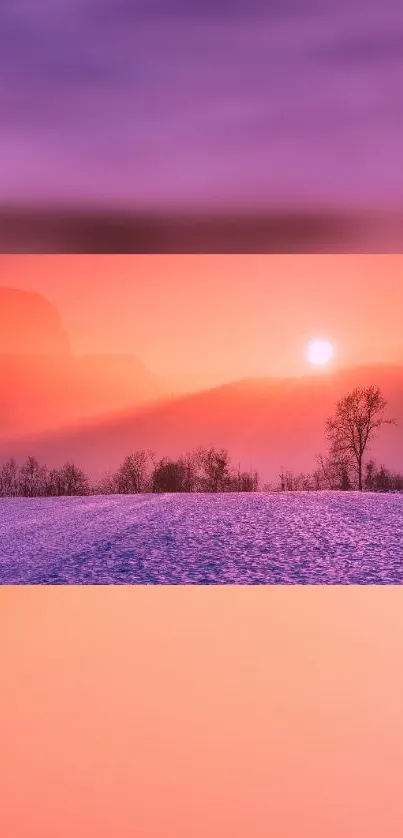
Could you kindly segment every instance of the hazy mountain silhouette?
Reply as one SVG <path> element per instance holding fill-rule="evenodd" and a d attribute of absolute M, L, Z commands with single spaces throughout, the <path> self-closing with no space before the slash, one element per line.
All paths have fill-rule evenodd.
<path fill-rule="evenodd" d="M 49 301 L 39 294 L 16 289 L 0 288 L 0 436 L 22 433 L 30 433 L 61 426 L 110 411 L 147 401 L 170 390 L 170 384 L 148 370 L 135 356 L 113 355 L 74 356 L 70 351 L 68 336 L 58 312 Z"/>
<path fill-rule="evenodd" d="M 190 392 L 219 382 L 219 376 L 214 383 L 214 376 L 160 376 L 152 372 L 135 355 L 92 355 L 76 356 L 70 351 L 68 336 L 58 312 L 46 298 L 39 294 L 16 289 L 0 288 L 0 438 L 18 434 L 30 434 L 58 428 L 109 412 L 138 405 L 168 394 Z"/>
<path fill-rule="evenodd" d="M 372 450 L 373 456 L 395 469 L 403 469 L 403 367 L 378 367 L 347 369 L 335 373 L 312 375 L 299 379 L 251 379 L 180 397 L 171 398 L 145 407 L 99 418 L 74 429 L 24 439 L 3 445 L 0 450 L 3 457 L 12 453 L 20 458 L 32 453 L 50 466 L 59 465 L 67 459 L 72 459 L 94 477 L 109 468 L 115 468 L 127 452 L 140 448 L 150 448 L 160 455 L 177 455 L 198 445 L 228 446 L 234 460 L 239 461 L 243 467 L 256 466 L 264 480 L 277 478 L 281 466 L 298 471 L 313 469 L 315 455 L 324 448 L 324 421 L 332 413 L 336 400 L 355 386 L 374 384 L 380 386 L 389 403 L 389 414 L 399 419 L 399 425 L 384 428 Z"/>
<path fill-rule="evenodd" d="M 33 355 L 37 356 L 53 354 L 64 355 L 69 352 L 69 340 L 58 313 L 48 300 L 38 293 L 24 291 L 12 288 L 0 287 L 0 355 Z"/>

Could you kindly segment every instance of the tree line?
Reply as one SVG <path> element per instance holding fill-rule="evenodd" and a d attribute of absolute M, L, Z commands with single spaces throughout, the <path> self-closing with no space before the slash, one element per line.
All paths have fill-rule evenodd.
<path fill-rule="evenodd" d="M 13 458 L 0 466 L 0 497 L 43 497 L 82 496 L 92 494 L 121 494 L 185 492 L 252 492 L 258 490 L 259 480 L 256 472 L 246 472 L 232 466 L 228 451 L 224 449 L 217 450 L 212 447 L 207 449 L 200 448 L 177 459 L 164 458 L 157 460 L 152 452 L 141 450 L 127 455 L 118 469 L 114 472 L 106 473 L 97 483 L 91 483 L 84 471 L 72 463 L 67 463 L 60 469 L 48 469 L 31 456 L 20 467 Z"/>
<path fill-rule="evenodd" d="M 111 494 L 216 492 L 255 492 L 259 490 L 259 474 L 255 471 L 247 472 L 233 466 L 227 449 L 217 449 L 212 447 L 198 449 L 176 459 L 166 458 L 159 459 L 150 451 L 136 451 L 128 455 L 117 470 L 103 475 L 100 481 L 92 483 L 81 469 L 71 462 L 58 469 L 49 469 L 31 456 L 19 467 L 13 458 L 0 465 L 0 496 L 46 497 L 79 496 L 94 494 Z M 326 422 L 325 430 L 328 447 L 326 454 L 317 456 L 315 469 L 308 474 L 282 470 L 278 483 L 263 485 L 263 491 L 309 491 L 332 490 L 403 491 L 403 475 L 386 469 L 367 457 L 370 445 L 382 426 L 396 424 L 395 420 L 386 416 L 387 403 L 378 387 L 355 389 L 337 402 L 334 414 Z"/>

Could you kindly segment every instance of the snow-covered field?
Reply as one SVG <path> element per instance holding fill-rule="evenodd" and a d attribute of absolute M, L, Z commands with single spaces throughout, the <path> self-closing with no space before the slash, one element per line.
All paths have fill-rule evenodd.
<path fill-rule="evenodd" d="M 11 584 L 355 584 L 403 583 L 403 495 L 382 495 L 350 493 L 288 493 L 284 494 L 152 495 L 48 499 L 0 499 L 0 582 Z"/>

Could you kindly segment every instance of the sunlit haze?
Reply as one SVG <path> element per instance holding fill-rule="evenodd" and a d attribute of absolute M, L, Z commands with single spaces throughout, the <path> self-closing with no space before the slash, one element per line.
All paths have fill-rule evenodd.
<path fill-rule="evenodd" d="M 302 348 L 318 335 L 330 338 L 338 352 L 331 365 L 338 368 L 350 364 L 403 363 L 403 343 L 400 312 L 403 305 L 402 256 L 286 256 L 72 256 L 36 256 L 0 256 L 1 285 L 40 292 L 57 309 L 68 335 L 72 353 L 128 353 L 137 355 L 149 369 L 159 374 L 177 374 L 227 380 L 251 376 L 302 375 L 309 372 L 310 364 Z"/>

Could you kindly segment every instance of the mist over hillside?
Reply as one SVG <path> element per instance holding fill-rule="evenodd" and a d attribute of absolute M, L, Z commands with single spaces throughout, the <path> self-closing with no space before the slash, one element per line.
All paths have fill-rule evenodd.
<path fill-rule="evenodd" d="M 324 447 L 324 422 L 333 411 L 337 399 L 356 386 L 378 384 L 388 401 L 389 414 L 398 419 L 398 425 L 384 428 L 370 451 L 375 458 L 396 469 L 403 468 L 403 368 L 387 367 L 363 367 L 322 375 L 313 375 L 298 379 L 250 379 L 195 393 L 162 399 L 155 403 L 91 420 L 76 427 L 6 442 L 0 448 L 0 456 L 14 455 L 21 458 L 32 454 L 50 466 L 58 466 L 67 460 L 73 460 L 95 478 L 105 470 L 116 468 L 127 453 L 140 448 L 152 449 L 159 456 L 177 456 L 199 445 L 228 448 L 234 461 L 246 468 L 257 468 L 263 481 L 276 479 L 282 467 L 299 471 L 312 470 L 316 456 Z"/>

